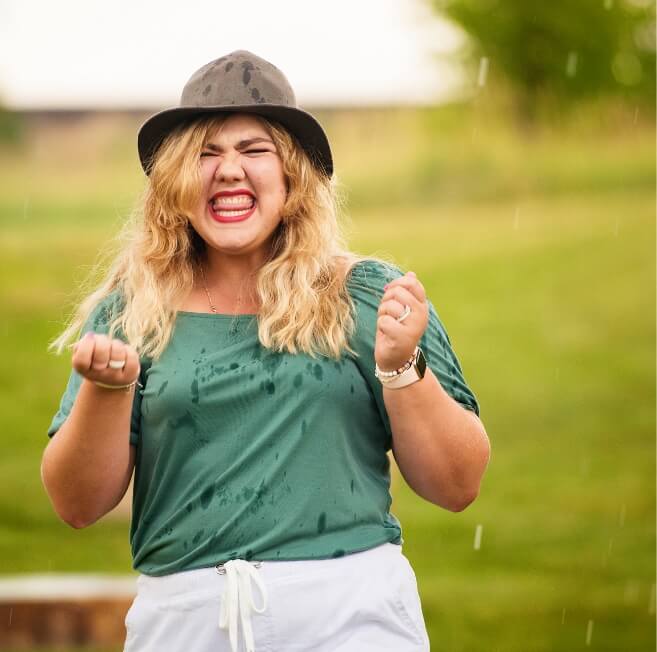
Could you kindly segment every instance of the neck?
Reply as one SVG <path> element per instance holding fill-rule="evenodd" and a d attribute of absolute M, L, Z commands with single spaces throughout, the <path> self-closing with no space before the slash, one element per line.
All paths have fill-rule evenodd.
<path fill-rule="evenodd" d="M 255 258 L 220 256 L 208 252 L 202 264 L 204 266 L 205 278 L 208 288 L 212 293 L 222 297 L 226 300 L 231 300 L 253 303 L 255 296 L 255 278 L 257 273 L 264 261 Z"/>

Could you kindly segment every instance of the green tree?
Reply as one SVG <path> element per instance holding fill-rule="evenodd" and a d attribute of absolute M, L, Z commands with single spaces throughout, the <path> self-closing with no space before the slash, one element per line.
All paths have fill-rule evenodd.
<path fill-rule="evenodd" d="M 482 83 L 483 72 L 487 71 L 488 83 L 500 83 L 512 89 L 520 116 L 532 120 L 541 101 L 555 101 L 563 108 L 585 98 L 620 97 L 654 107 L 655 100 L 655 6 L 653 0 L 493 0 L 429 0 L 436 11 L 460 27 L 467 35 L 465 48 L 457 55 L 469 70 L 469 78 Z"/>

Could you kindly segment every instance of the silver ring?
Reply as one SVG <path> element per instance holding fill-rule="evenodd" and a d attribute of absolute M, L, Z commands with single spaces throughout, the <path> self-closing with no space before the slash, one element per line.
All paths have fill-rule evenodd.
<path fill-rule="evenodd" d="M 124 360 L 109 360 L 108 365 L 109 368 L 116 369 L 122 369 L 125 367 L 126 361 Z"/>
<path fill-rule="evenodd" d="M 400 317 L 396 318 L 397 321 L 400 322 L 404 321 L 410 314 L 411 310 L 410 306 L 406 305 L 404 307 L 404 311 Z"/>

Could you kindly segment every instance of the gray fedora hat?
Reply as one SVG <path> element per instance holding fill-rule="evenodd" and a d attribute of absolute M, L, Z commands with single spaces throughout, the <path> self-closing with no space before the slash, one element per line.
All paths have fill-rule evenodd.
<path fill-rule="evenodd" d="M 146 120 L 139 129 L 138 138 L 139 157 L 144 171 L 149 175 L 154 155 L 162 141 L 171 130 L 180 124 L 207 114 L 218 113 L 251 113 L 276 121 L 294 136 L 308 154 L 314 165 L 331 178 L 333 171 L 332 156 L 327 136 L 318 121 L 309 113 L 299 108 L 292 88 L 282 71 L 267 61 L 245 50 L 238 50 L 208 63 L 195 72 L 184 86 L 179 106 L 158 112 Z"/>

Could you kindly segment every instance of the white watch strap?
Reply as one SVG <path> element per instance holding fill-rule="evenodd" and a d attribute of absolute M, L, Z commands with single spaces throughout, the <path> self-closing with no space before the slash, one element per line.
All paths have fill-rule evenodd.
<path fill-rule="evenodd" d="M 421 379 L 414 365 L 413 364 L 410 368 L 390 380 L 382 381 L 382 386 L 391 389 L 398 389 L 411 384 Z"/>

